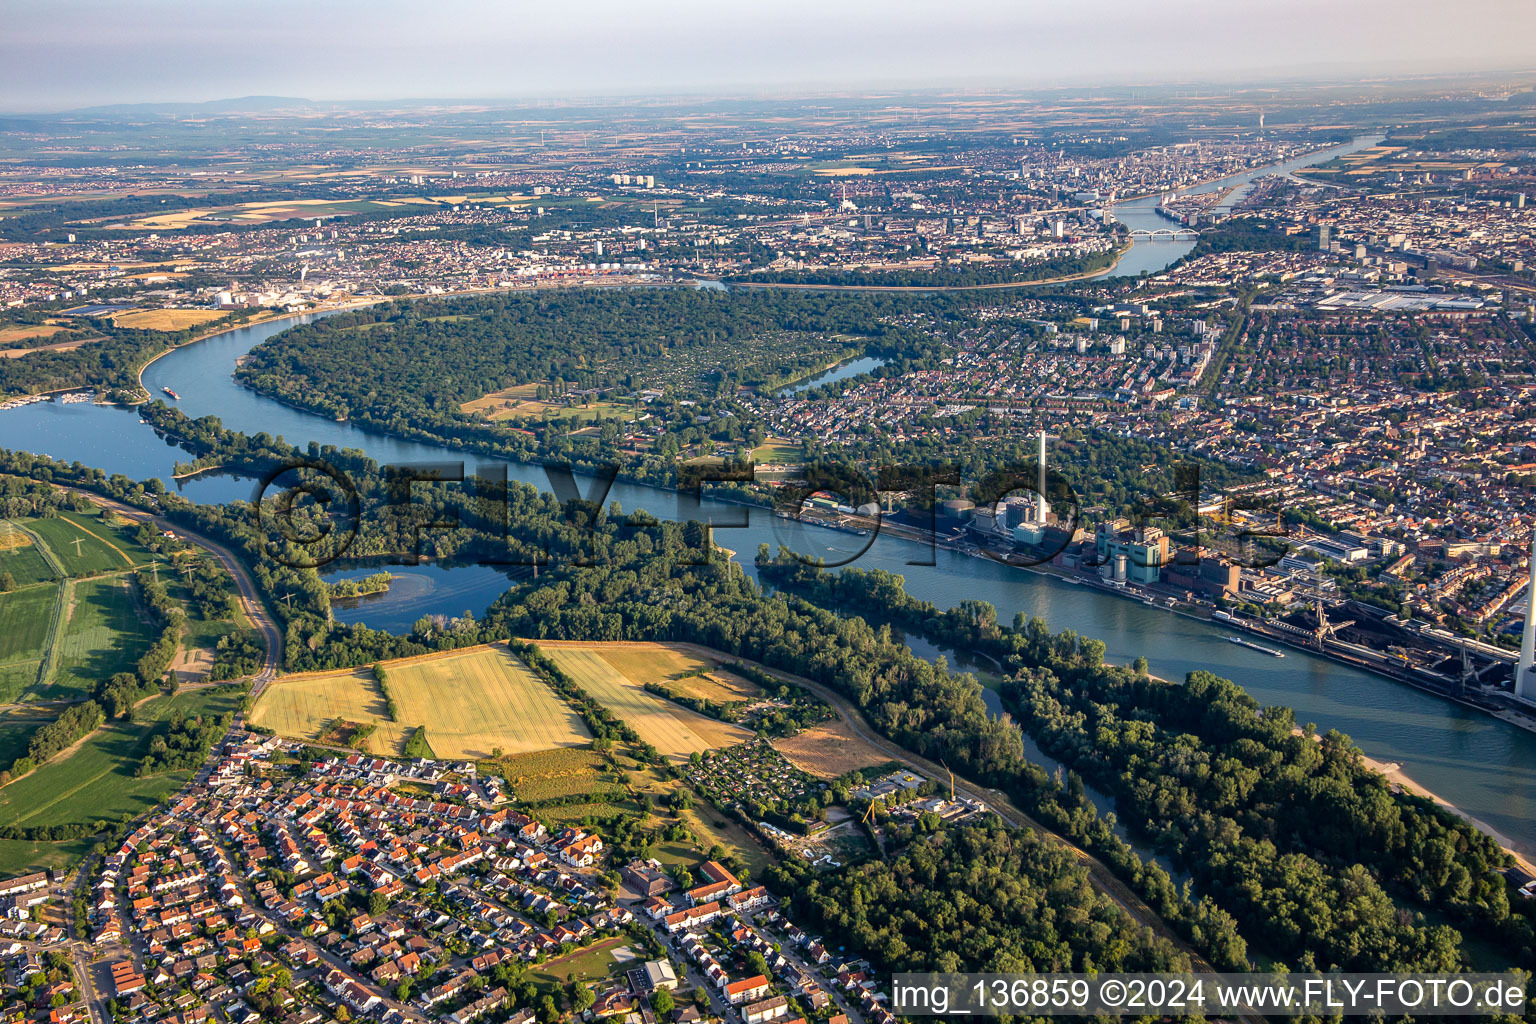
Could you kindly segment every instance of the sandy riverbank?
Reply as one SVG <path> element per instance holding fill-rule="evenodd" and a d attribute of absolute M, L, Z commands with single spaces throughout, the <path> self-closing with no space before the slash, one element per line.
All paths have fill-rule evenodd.
<path fill-rule="evenodd" d="M 1536 862 L 1516 848 L 1513 840 L 1490 825 L 1468 814 L 1455 805 L 1417 783 L 1405 773 L 1401 764 L 1394 762 L 1384 762 L 1362 755 L 1363 763 L 1406 791 L 1429 799 L 1467 821 L 1499 843 L 1516 861 L 1520 868 L 1536 878 Z"/>

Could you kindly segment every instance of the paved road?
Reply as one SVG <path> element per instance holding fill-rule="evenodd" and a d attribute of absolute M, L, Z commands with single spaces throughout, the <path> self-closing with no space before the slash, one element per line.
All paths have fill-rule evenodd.
<path fill-rule="evenodd" d="M 254 697 L 277 676 L 279 658 L 283 648 L 281 632 L 262 601 L 260 595 L 243 562 L 228 547 L 182 525 L 87 490 L 65 487 L 64 489 L 112 510 L 124 518 L 136 522 L 152 522 L 158 529 L 171 531 L 210 552 L 231 575 L 236 584 L 242 611 L 264 636 L 266 649 L 263 667 L 252 679 Z"/>

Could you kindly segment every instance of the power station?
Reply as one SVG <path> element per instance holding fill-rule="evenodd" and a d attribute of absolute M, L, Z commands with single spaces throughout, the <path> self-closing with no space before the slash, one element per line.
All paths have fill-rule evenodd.
<path fill-rule="evenodd" d="M 1526 595 L 1525 617 L 1519 663 L 1516 668 L 1514 682 L 1514 695 L 1517 699 L 1528 703 L 1532 702 L 1532 687 L 1530 675 L 1536 664 L 1536 535 L 1533 535 L 1531 555 L 1528 568 L 1529 574 Z"/>

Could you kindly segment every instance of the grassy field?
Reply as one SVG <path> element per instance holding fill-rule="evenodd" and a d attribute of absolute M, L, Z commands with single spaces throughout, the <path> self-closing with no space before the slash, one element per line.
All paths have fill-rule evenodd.
<path fill-rule="evenodd" d="M 185 715 L 234 711 L 241 697 L 236 687 L 217 687 L 184 692 L 173 697 L 158 697 L 137 708 L 134 722 L 115 721 L 96 731 L 66 756 L 49 762 L 34 772 L 0 789 L 0 824 L 21 826 L 85 824 L 143 813 L 159 803 L 185 783 L 190 773 L 182 772 L 135 778 L 134 772 L 147 751 L 152 734 L 177 708 Z"/>
<path fill-rule="evenodd" d="M 0 572 L 9 573 L 18 587 L 51 580 L 55 578 L 44 557 L 28 534 L 6 520 L 0 520 Z"/>
<path fill-rule="evenodd" d="M 47 646 L 57 601 L 58 584 L 33 587 L 0 595 L 0 703 L 14 702 L 35 685 Z"/>
<path fill-rule="evenodd" d="M 398 706 L 399 722 L 387 721 L 383 697 L 369 669 L 289 678 L 267 688 L 252 715 L 252 722 L 291 737 L 314 740 L 331 720 L 339 718 L 379 726 L 367 741 L 369 751 L 398 755 L 414 728 L 425 725 L 431 747 L 440 758 L 488 758 L 498 749 L 510 755 L 590 743 L 590 737 L 578 716 L 502 645 L 385 663 L 389 692 Z"/>
<path fill-rule="evenodd" d="M 752 455 L 754 462 L 761 465 L 800 464 L 804 458 L 800 444 L 795 442 L 770 440 L 769 442 L 754 449 Z"/>
<path fill-rule="evenodd" d="M 36 661 L 41 658 L 47 638 L 57 591 L 57 584 L 36 586 L 0 595 L 0 664 L 23 660 Z"/>
<path fill-rule="evenodd" d="M 148 309 L 119 314 L 111 319 L 116 326 L 135 329 L 163 331 L 177 331 L 223 319 L 228 316 L 227 312 L 208 309 Z"/>
<path fill-rule="evenodd" d="M 783 737 L 773 740 L 773 745 L 792 762 L 810 774 L 825 778 L 834 778 L 858 769 L 887 763 L 891 758 L 854 735 L 845 722 L 840 720 L 807 728 L 793 737 Z"/>
<path fill-rule="evenodd" d="M 602 656 L 607 645 L 595 644 L 578 646 L 541 645 L 541 649 L 595 699 L 634 728 L 641 737 L 667 756 L 685 758 L 692 753 L 736 745 L 752 737 L 747 730 L 694 713 L 644 691 L 643 681 L 663 681 L 676 665 L 676 652 L 665 648 L 655 648 L 653 659 L 657 668 L 646 672 L 644 661 L 631 662 L 631 668 L 639 675 L 637 679 L 618 669 Z M 648 648 L 632 647 L 628 651 L 645 652 Z"/>
<path fill-rule="evenodd" d="M 10 877 L 47 869 L 63 871 L 72 867 L 89 851 L 96 841 L 93 836 L 59 842 L 47 842 L 24 840 L 0 840 L 0 877 Z"/>
<path fill-rule="evenodd" d="M 547 961 L 528 971 L 528 979 L 543 992 L 552 992 L 566 985 L 574 978 L 585 982 L 605 978 L 619 978 L 629 969 L 640 965 L 641 961 L 619 962 L 613 957 L 613 950 L 627 945 L 627 938 L 621 936 L 604 939 L 591 946 Z"/>
<path fill-rule="evenodd" d="M 39 695 L 46 697 L 78 697 L 117 672 L 131 671 L 156 638 L 156 630 L 141 611 L 128 581 L 118 576 L 74 581 L 74 596 L 69 603 L 68 616 L 60 635 L 57 671 L 50 683 L 39 690 Z"/>
<path fill-rule="evenodd" d="M 71 577 L 124 570 L 135 564 L 117 538 L 111 536 L 98 518 L 71 514 L 63 514 L 57 517 L 27 521 L 26 525 L 41 537 Z"/>

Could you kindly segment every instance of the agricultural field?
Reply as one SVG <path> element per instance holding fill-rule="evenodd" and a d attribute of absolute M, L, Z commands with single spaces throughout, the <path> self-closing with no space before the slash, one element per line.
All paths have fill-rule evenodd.
<path fill-rule="evenodd" d="M 583 795 L 606 790 L 617 784 L 611 775 L 605 774 L 609 764 L 598 752 L 586 747 L 563 747 L 555 749 L 511 755 L 490 762 L 491 766 L 506 779 L 516 797 L 523 801 L 538 801 L 569 795 Z"/>
<path fill-rule="evenodd" d="M 714 720 L 677 706 L 644 690 L 643 682 L 648 676 L 643 663 L 632 663 L 632 669 L 642 677 L 639 681 L 618 669 L 603 657 L 604 644 L 580 645 L 540 644 L 541 649 L 582 688 L 601 704 L 636 730 L 640 737 L 668 756 L 685 760 L 692 753 L 733 746 L 751 738 L 751 733 L 734 725 Z M 677 664 L 675 651 L 661 647 L 652 659 L 660 668 L 648 675 L 658 682 Z M 643 651 L 647 649 L 630 647 L 630 651 Z"/>
<path fill-rule="evenodd" d="M 57 584 L 32 587 L 0 595 L 0 702 L 12 702 L 35 683 L 47 645 L 57 601 L 58 589 Z"/>
<path fill-rule="evenodd" d="M 0 765 L 9 765 L 26 753 L 32 734 L 37 728 L 54 719 L 56 713 L 51 709 L 35 709 L 23 706 L 10 708 L 0 713 Z"/>
<path fill-rule="evenodd" d="M 115 326 L 126 328 L 167 332 L 174 332 L 220 320 L 228 316 L 228 312 L 212 309 L 147 309 L 118 314 L 111 319 Z"/>
<path fill-rule="evenodd" d="M 571 405 L 558 401 L 546 401 L 537 399 L 538 383 L 528 383 L 496 391 L 461 405 L 461 412 L 472 415 L 479 414 L 492 421 L 511 419 L 540 419 L 548 417 L 576 418 L 588 422 L 596 422 L 606 418 L 627 418 L 634 412 L 631 406 L 602 401 L 584 405 Z"/>
<path fill-rule="evenodd" d="M 0 348 L 0 358 L 13 359 L 19 359 L 33 353 L 44 352 L 60 352 L 71 351 L 82 347 L 92 342 L 101 340 L 99 336 L 77 338 L 46 344 L 37 345 L 27 348 Z"/>
<path fill-rule="evenodd" d="M 214 687 L 154 698 L 136 709 L 134 722 L 114 721 L 93 732 L 73 750 L 0 789 L 0 825 L 21 826 L 87 824 L 102 820 L 113 821 L 149 810 L 186 783 L 189 773 L 183 771 L 135 778 L 136 769 L 147 752 L 152 734 L 177 709 L 184 715 L 224 713 L 238 709 L 241 695 L 237 687 Z"/>
<path fill-rule="evenodd" d="M 0 347 L 22 342 L 48 338 L 71 329 L 62 325 L 49 323 L 47 324 L 6 324 L 0 327 Z"/>
<path fill-rule="evenodd" d="M 791 737 L 781 737 L 773 740 L 773 746 L 798 767 L 812 775 L 824 778 L 834 778 L 856 770 L 886 764 L 891 758 L 856 736 L 845 722 L 839 720 L 810 727 Z"/>
<path fill-rule="evenodd" d="M 71 577 L 127 570 L 135 564 L 118 537 L 96 517 L 63 512 L 59 516 L 42 519 L 29 520 L 25 525 L 42 539 Z"/>
<path fill-rule="evenodd" d="M 138 661 L 154 643 L 158 632 L 140 608 L 131 584 L 125 577 L 114 577 L 72 581 L 73 594 L 66 602 L 66 619 L 59 634 L 57 666 L 51 681 L 37 691 L 40 697 L 77 699 L 89 693 L 100 680 L 107 679 L 117 672 L 133 671 Z"/>
<path fill-rule="evenodd" d="M 0 665 L 20 660 L 36 660 L 40 658 L 47 639 L 57 592 L 57 585 L 41 585 L 0 595 Z"/>
<path fill-rule="evenodd" d="M 55 579 L 55 575 L 31 536 L 21 528 L 7 520 L 0 520 L 0 573 L 9 574 L 15 586 L 22 587 Z"/>
<path fill-rule="evenodd" d="M 669 689 L 690 697 L 725 702 L 748 700 L 762 695 L 761 689 L 749 681 L 719 666 L 718 661 L 681 646 L 646 643 L 600 648 L 598 654 L 621 673 L 642 685 L 649 682 L 664 683 Z"/>
<path fill-rule="evenodd" d="M 147 564 L 156 557 L 136 538 L 140 525 L 108 515 L 105 510 L 94 507 L 91 511 L 83 513 L 65 509 L 59 513 L 60 518 L 70 521 L 83 530 L 94 535 L 105 544 L 112 548 L 120 557 L 130 564 L 139 565 Z"/>
<path fill-rule="evenodd" d="M 384 697 L 369 669 L 287 678 L 266 689 L 250 720 L 287 737 L 314 740 L 335 719 L 378 726 L 364 744 L 369 752 L 399 755 L 412 731 L 424 725 L 428 741 L 438 757 L 484 759 L 497 753 L 516 754 L 590 744 L 590 737 L 579 717 L 501 644 L 384 664 L 389 692 L 398 707 L 399 721 L 387 720 Z"/>
<path fill-rule="evenodd" d="M 266 688 L 248 718 L 252 725 L 268 728 L 287 738 L 316 741 L 336 722 L 370 723 L 378 726 L 368 739 L 366 750 L 373 753 L 398 754 L 408 736 L 408 730 L 387 720 L 385 700 L 369 668 L 339 672 L 287 677 L 279 680 Z"/>

